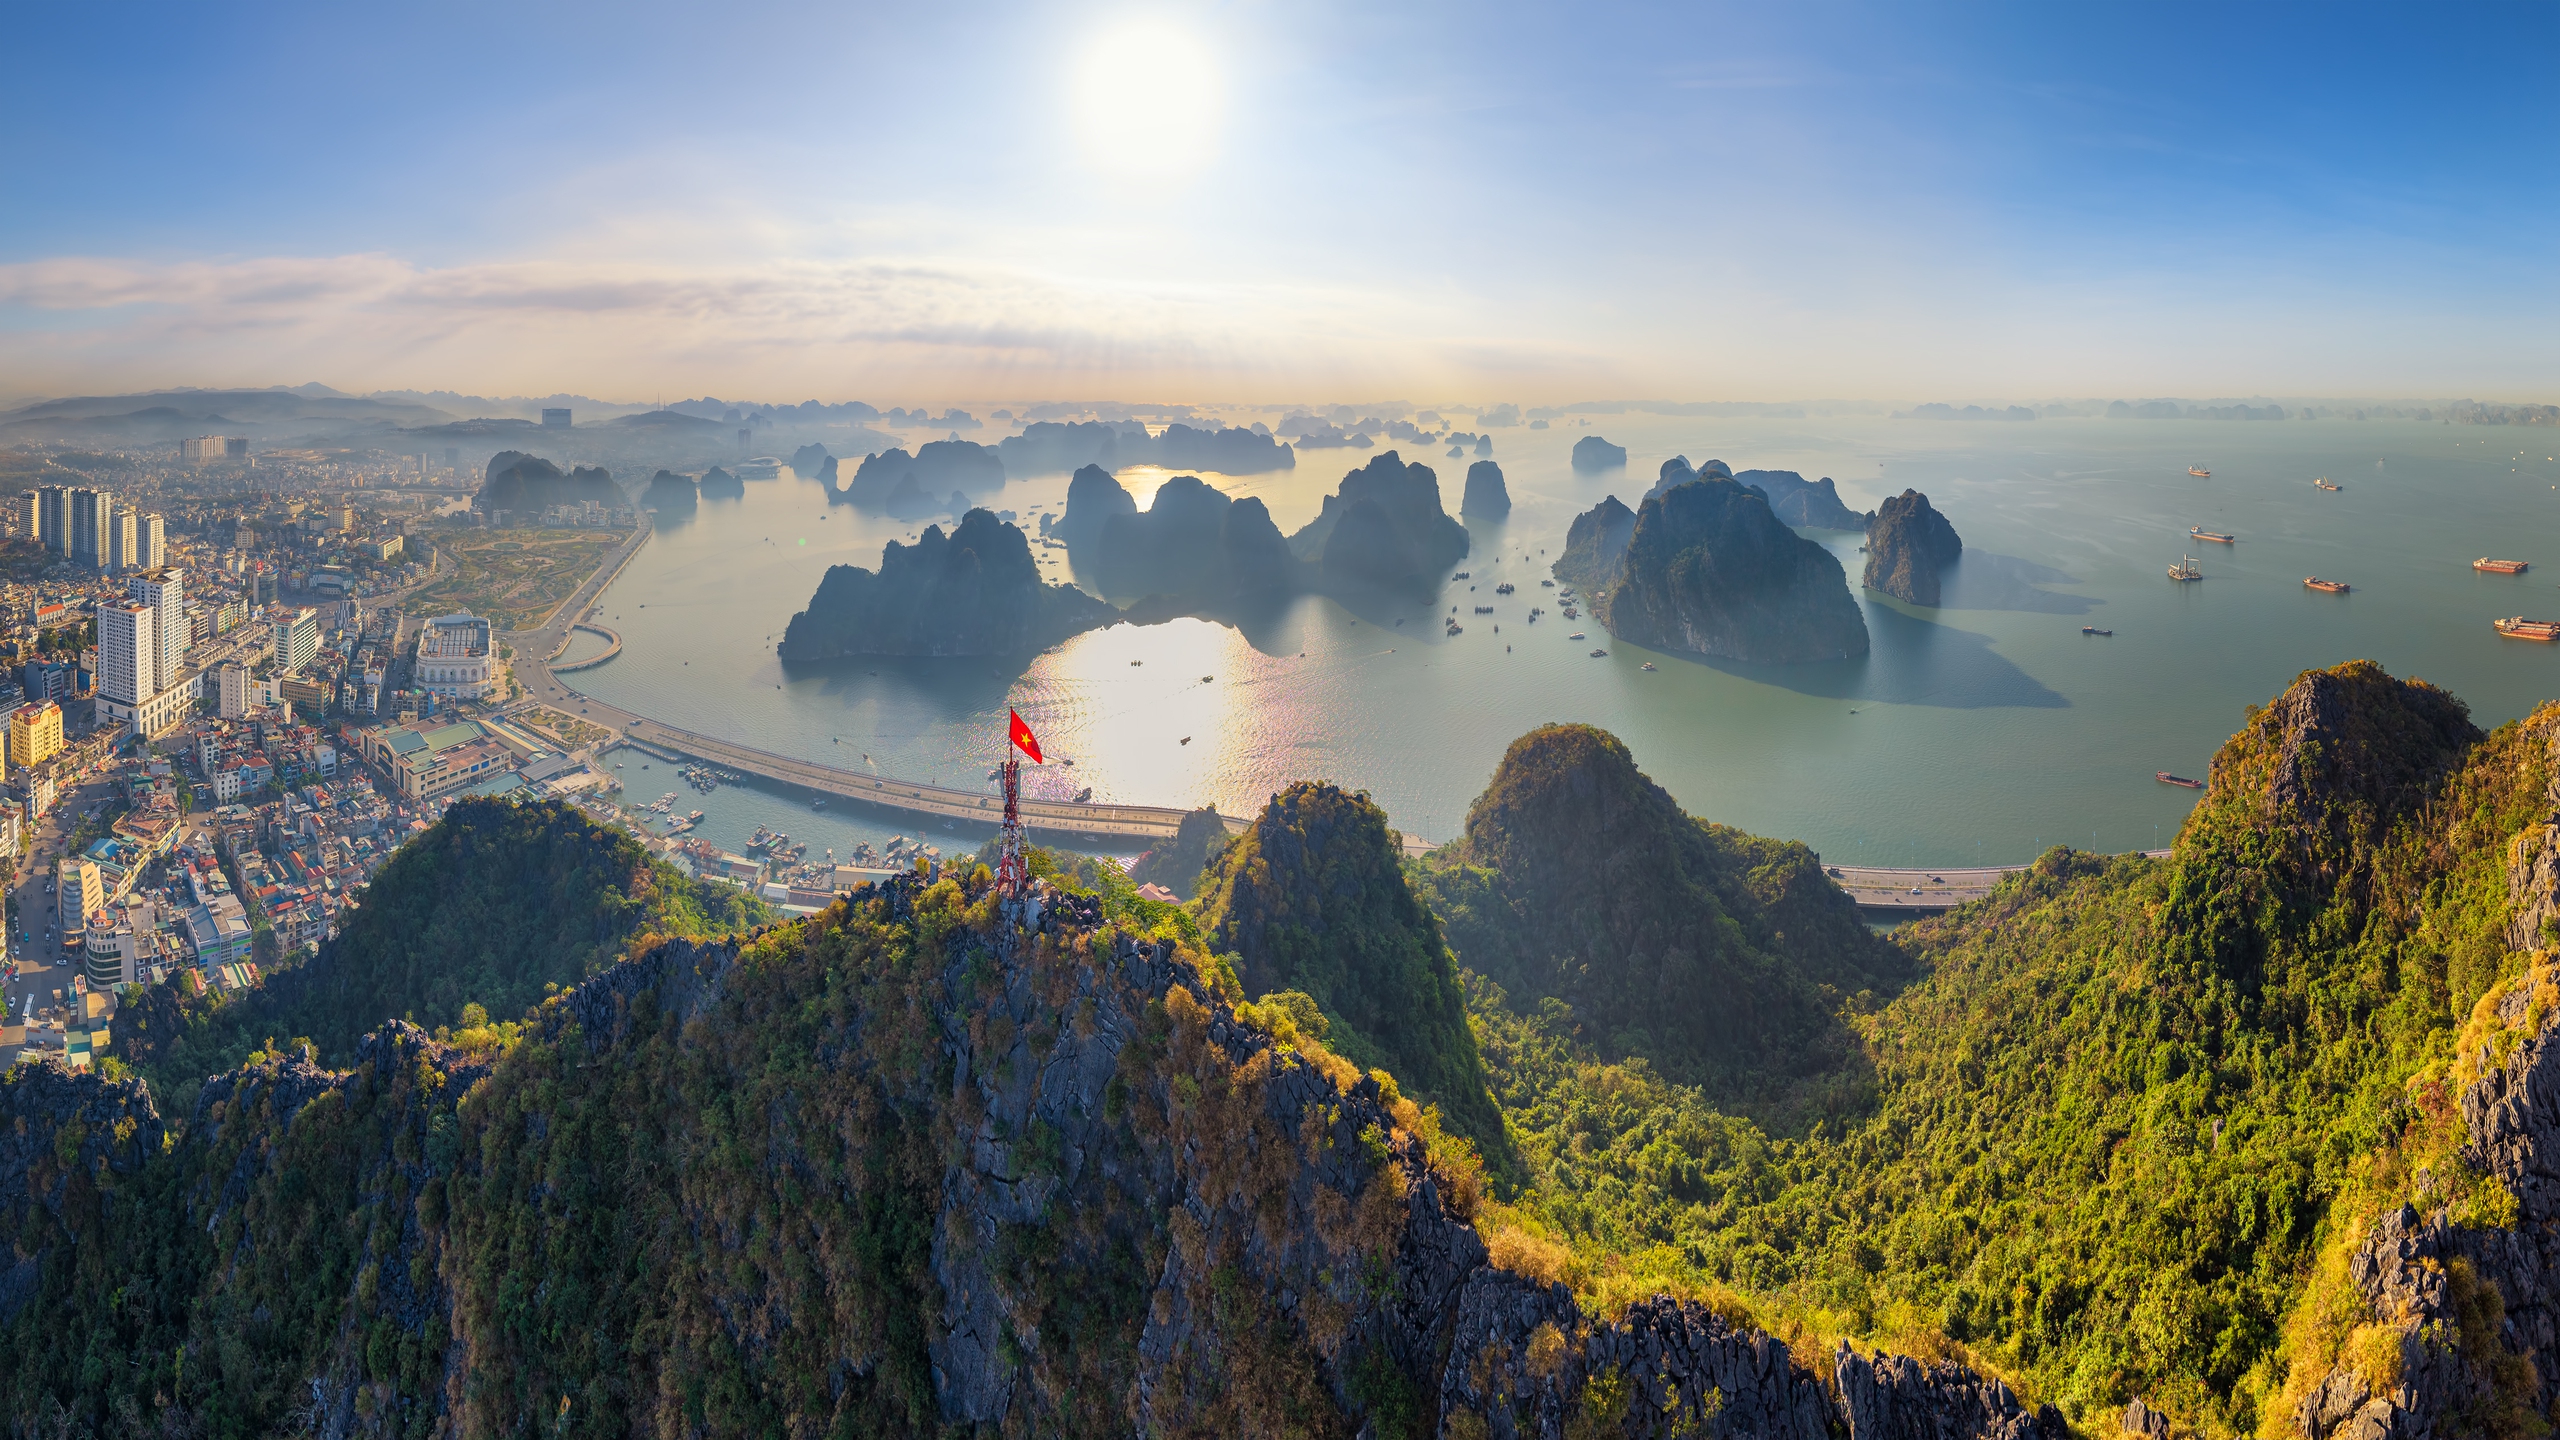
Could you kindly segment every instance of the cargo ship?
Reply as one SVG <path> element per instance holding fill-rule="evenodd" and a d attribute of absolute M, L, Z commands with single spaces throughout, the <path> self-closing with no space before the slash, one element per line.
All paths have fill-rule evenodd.
<path fill-rule="evenodd" d="M 2183 557 L 2180 563 L 2169 568 L 2168 575 L 2172 580 L 2182 582 L 2199 581 L 2203 578 L 2201 570 L 2190 557 Z"/>
<path fill-rule="evenodd" d="M 2310 576 L 2303 582 L 2306 588 L 2324 593 L 2341 594 L 2349 593 L 2351 588 L 2347 583 L 2323 580 L 2315 576 Z"/>
<path fill-rule="evenodd" d="M 2506 637 L 2548 642 L 2560 641 L 2560 622 L 2544 621 L 2528 621 L 2519 616 L 2494 620 L 2492 625 L 2499 634 Z"/>
<path fill-rule="evenodd" d="M 2186 788 L 2199 789 L 2205 788 L 2205 782 L 2175 775 L 2165 771 L 2155 772 L 2156 779 L 2161 782 Z"/>
<path fill-rule="evenodd" d="M 2228 533 L 2211 531 L 2196 527 L 2191 527 L 2191 536 L 2195 540 L 2229 545 L 2236 543 L 2236 537 Z"/>
<path fill-rule="evenodd" d="M 2092 626 L 2083 626 L 2080 632 L 2085 636 L 2102 636 L 2111 637 L 2113 633 L 2111 629 L 2104 629 Z"/>
<path fill-rule="evenodd" d="M 2332 482 L 2325 477 L 2318 477 L 2312 482 L 2316 488 L 2333 492 L 2341 491 L 2342 487 Z"/>
<path fill-rule="evenodd" d="M 2188 469 L 2188 473 L 2193 477 L 2204 478 L 2211 478 L 2211 472 L 2206 468 L 2191 465 Z"/>
<path fill-rule="evenodd" d="M 2528 562 L 2516 560 L 2499 560 L 2482 557 L 2473 562 L 2474 571 L 2510 575 L 2525 573 L 2529 566 Z"/>

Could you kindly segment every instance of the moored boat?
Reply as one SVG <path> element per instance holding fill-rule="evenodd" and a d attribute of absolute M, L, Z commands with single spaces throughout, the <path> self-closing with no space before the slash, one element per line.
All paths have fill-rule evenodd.
<path fill-rule="evenodd" d="M 2506 637 L 2549 642 L 2560 641 L 2560 622 L 2546 621 L 2531 621 L 2519 616 L 2493 620 L 2493 626 L 2499 634 Z"/>
<path fill-rule="evenodd" d="M 2236 543 L 2236 537 L 2228 533 L 2211 531 L 2196 527 L 2191 527 L 2190 536 L 2196 540 L 2229 545 Z"/>
<path fill-rule="evenodd" d="M 2528 562 L 2517 560 L 2500 560 L 2483 557 L 2473 561 L 2473 569 L 2483 572 L 2509 575 L 2525 573 L 2529 566 Z"/>
<path fill-rule="evenodd" d="M 2205 788 L 2205 782 L 2175 775 L 2165 771 L 2155 772 L 2156 779 L 2161 782 L 2186 788 L 2199 789 Z"/>
<path fill-rule="evenodd" d="M 2104 636 L 2111 637 L 2113 633 L 2111 629 L 2104 629 L 2092 626 L 2082 626 L 2080 632 L 2086 636 Z"/>
<path fill-rule="evenodd" d="M 2203 574 L 2191 556 L 2182 557 L 2182 561 L 2168 569 L 2168 576 L 2174 581 L 2184 582 L 2201 581 Z"/>
<path fill-rule="evenodd" d="M 2312 482 L 2315 488 L 2334 492 L 2339 491 L 2343 488 L 2324 477 L 2318 477 Z"/>
<path fill-rule="evenodd" d="M 2349 593 L 2351 588 L 2347 583 L 2320 579 L 2315 576 L 2309 576 L 2303 582 L 2306 588 L 2324 593 L 2343 594 Z"/>
<path fill-rule="evenodd" d="M 2210 478 L 2212 472 L 2208 469 L 2198 466 L 2191 465 L 2188 469 L 2188 473 L 2192 476 L 2200 478 Z"/>

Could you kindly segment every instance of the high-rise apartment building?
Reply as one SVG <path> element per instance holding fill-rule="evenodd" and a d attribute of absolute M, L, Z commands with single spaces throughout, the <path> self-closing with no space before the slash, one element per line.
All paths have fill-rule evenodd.
<path fill-rule="evenodd" d="M 177 684 L 179 667 L 193 636 L 185 609 L 183 571 L 162 567 L 142 571 L 132 576 L 128 586 L 133 599 L 152 608 L 155 618 L 155 674 L 152 688 L 155 693 L 168 690 Z"/>
<path fill-rule="evenodd" d="M 69 487 L 48 486 L 37 489 L 37 523 L 36 538 L 50 551 L 59 556 L 69 555 L 70 512 Z"/>
<path fill-rule="evenodd" d="M 137 523 L 137 566 L 144 569 L 158 569 L 166 565 L 166 538 L 164 517 L 157 514 L 139 516 Z"/>
<path fill-rule="evenodd" d="M 97 611 L 98 634 L 96 704 L 100 716 L 129 724 L 135 734 L 153 737 L 175 726 L 184 715 L 188 696 L 177 687 L 159 688 L 159 615 L 152 605 L 135 601 L 102 604 Z"/>
<path fill-rule="evenodd" d="M 316 655 L 318 643 L 317 612 L 307 607 L 298 607 L 276 619 L 274 623 L 275 657 L 279 670 L 288 673 L 296 671 Z"/>
<path fill-rule="evenodd" d="M 147 604 L 129 601 L 104 603 L 97 608 L 98 646 L 97 694 L 100 700 L 133 707 L 157 692 L 156 650 L 158 633 L 157 613 Z"/>
<path fill-rule="evenodd" d="M 10 527 L 15 533 L 32 540 L 40 540 L 40 493 L 35 490 L 27 490 L 11 498 L 8 515 Z"/>
<path fill-rule="evenodd" d="M 119 507 L 114 513 L 109 528 L 109 567 L 119 572 L 138 568 L 138 535 L 137 516 L 129 509 Z"/>
<path fill-rule="evenodd" d="M 108 568 L 112 560 L 112 531 L 117 507 L 111 493 L 84 488 L 73 488 L 68 492 L 70 545 L 68 553 L 73 560 L 100 569 Z"/>

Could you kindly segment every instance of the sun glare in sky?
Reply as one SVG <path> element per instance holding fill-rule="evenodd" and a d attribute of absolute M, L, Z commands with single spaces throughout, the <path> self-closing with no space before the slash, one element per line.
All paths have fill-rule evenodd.
<path fill-rule="evenodd" d="M 1127 22 L 1104 31 L 1084 53 L 1075 73 L 1074 110 L 1084 153 L 1094 165 L 1112 173 L 1156 180 L 1180 179 L 1204 167 L 1215 155 L 1224 103 L 1217 56 L 1198 34 L 1169 20 L 1146 19 Z"/>

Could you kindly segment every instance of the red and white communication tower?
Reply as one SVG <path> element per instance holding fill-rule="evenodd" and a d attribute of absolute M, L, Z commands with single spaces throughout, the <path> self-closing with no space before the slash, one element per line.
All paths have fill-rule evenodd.
<path fill-rule="evenodd" d="M 1017 712 L 1010 712 L 1009 747 L 1000 769 L 1004 802 L 1002 840 L 996 882 L 1001 894 L 1018 898 L 1026 892 L 1030 880 L 1018 810 L 1020 760 L 1014 752 L 1028 755 L 1035 764 L 1044 762 L 1037 739 Z"/>

